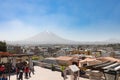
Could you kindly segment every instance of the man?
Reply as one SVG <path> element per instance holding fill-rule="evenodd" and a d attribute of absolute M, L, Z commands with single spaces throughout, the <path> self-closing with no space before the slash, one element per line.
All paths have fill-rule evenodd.
<path fill-rule="evenodd" d="M 67 78 L 66 73 L 65 66 L 61 66 L 61 76 L 62 76 L 64 80 Z"/>
<path fill-rule="evenodd" d="M 19 80 L 23 80 L 23 70 L 21 69 L 19 73 Z"/>
<path fill-rule="evenodd" d="M 16 67 L 16 74 L 18 80 L 19 71 L 19 67 Z"/>

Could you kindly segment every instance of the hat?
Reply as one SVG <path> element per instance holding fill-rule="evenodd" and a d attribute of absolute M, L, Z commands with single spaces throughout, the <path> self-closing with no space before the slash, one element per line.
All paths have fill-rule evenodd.
<path fill-rule="evenodd" d="M 21 69 L 20 72 L 23 72 Z"/>
<path fill-rule="evenodd" d="M 3 64 L 2 67 L 5 67 Z"/>

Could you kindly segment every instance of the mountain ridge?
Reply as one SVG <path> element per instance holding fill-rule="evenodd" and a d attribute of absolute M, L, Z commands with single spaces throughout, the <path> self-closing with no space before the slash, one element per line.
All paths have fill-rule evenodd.
<path fill-rule="evenodd" d="M 61 37 L 51 32 L 46 31 L 48 32 L 44 31 L 46 32 L 42 32 L 34 36 L 24 40 L 12 42 L 15 44 L 19 44 L 17 43 L 22 44 L 73 44 L 71 43 L 76 44 L 79 42 L 76 41 L 68 40 Z"/>
<path fill-rule="evenodd" d="M 85 42 L 81 41 L 83 42 L 78 41 L 74 41 L 65 39 L 51 32 L 47 31 L 43 32 L 42 32 L 32 37 L 28 38 L 24 40 L 11 42 L 8 42 L 8 44 L 20 44 L 24 45 L 29 44 L 33 45 L 48 44 L 109 44 L 116 43 L 120 43 L 120 40 L 112 39 L 111 39 L 104 41 L 98 41 L 90 42 L 86 41 L 88 42 Z"/>

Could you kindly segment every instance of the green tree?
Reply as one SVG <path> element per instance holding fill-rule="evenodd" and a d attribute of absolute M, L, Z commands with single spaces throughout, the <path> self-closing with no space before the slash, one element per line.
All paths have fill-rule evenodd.
<path fill-rule="evenodd" d="M 7 51 L 6 42 L 4 42 L 0 41 L 0 51 L 5 52 Z"/>

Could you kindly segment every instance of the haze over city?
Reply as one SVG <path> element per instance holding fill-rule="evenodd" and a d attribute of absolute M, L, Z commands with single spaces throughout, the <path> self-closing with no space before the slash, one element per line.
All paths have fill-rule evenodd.
<path fill-rule="evenodd" d="M 1 0 L 0 3 L 0 40 L 14 41 L 19 40 L 23 40 L 28 38 L 45 31 L 47 30 L 56 34 L 62 37 L 70 40 L 79 41 L 102 41 L 110 39 L 120 39 L 120 35 L 119 37 L 120 31 L 120 0 Z"/>

